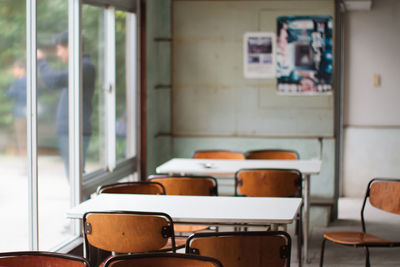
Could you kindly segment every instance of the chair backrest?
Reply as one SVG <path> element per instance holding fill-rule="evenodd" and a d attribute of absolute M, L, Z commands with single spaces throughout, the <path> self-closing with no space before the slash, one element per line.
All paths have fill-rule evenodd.
<path fill-rule="evenodd" d="M 366 232 L 366 228 L 364 216 L 364 213 L 367 200 L 368 199 L 371 205 L 376 208 L 392 213 L 396 214 L 400 214 L 400 179 L 382 178 L 373 178 L 368 184 L 367 189 L 361 210 L 361 220 L 362 228 L 363 232 Z"/>
<path fill-rule="evenodd" d="M 241 194 L 246 196 L 257 197 L 293 197 L 301 195 L 302 174 L 297 170 L 289 169 L 240 169 L 235 175 L 235 195 Z"/>
<path fill-rule="evenodd" d="M 156 194 L 163 195 L 165 194 L 165 190 L 163 186 L 159 183 L 153 182 L 143 181 L 141 182 L 132 182 L 116 183 L 105 185 L 98 187 L 97 192 L 97 194 L 106 193 L 112 193 L 133 194 Z"/>
<path fill-rule="evenodd" d="M 246 152 L 245 155 L 246 159 L 256 159 L 275 160 L 295 160 L 299 159 L 299 156 L 297 152 L 293 150 L 289 150 L 271 149 L 267 149 L 263 150 L 255 150 Z"/>
<path fill-rule="evenodd" d="M 85 259 L 81 257 L 65 254 L 50 252 L 34 252 L 31 251 L 27 252 L 12 252 L 0 253 L 0 266 L 15 267 L 27 266 L 32 267 L 41 267 L 45 266 L 64 267 L 86 267 L 90 266 L 89 262 Z"/>
<path fill-rule="evenodd" d="M 286 232 L 276 231 L 263 231 L 261 232 L 233 232 L 201 233 L 196 233 L 189 237 L 186 244 L 186 253 L 199 254 L 197 255 L 212 257 L 217 259 L 221 262 L 223 266 L 236 267 L 246 267 L 250 266 L 254 267 L 269 266 L 279 267 L 282 266 L 290 266 L 291 237 Z"/>
<path fill-rule="evenodd" d="M 173 222 L 170 216 L 164 213 L 115 211 L 113 212 L 89 212 L 84 215 L 83 220 L 85 247 L 85 257 L 90 258 L 88 254 L 90 246 L 104 250 L 119 253 L 124 253 L 147 252 L 161 249 L 167 242 L 170 237 L 174 252 L 176 250 L 175 243 L 175 239 L 173 227 Z"/>
<path fill-rule="evenodd" d="M 162 267 L 222 267 L 221 263 L 217 259 L 195 255 L 186 254 L 178 253 L 144 253 L 138 254 L 116 256 L 111 258 L 106 261 L 104 267 L 129 267 L 133 266 L 142 267 L 154 267 L 152 266 Z"/>
<path fill-rule="evenodd" d="M 150 181 L 159 183 L 163 185 L 165 189 L 166 195 L 188 195 L 209 196 L 214 196 L 218 195 L 217 187 L 217 181 L 214 177 L 208 176 L 197 176 L 163 175 L 153 175 L 149 177 Z"/>
<path fill-rule="evenodd" d="M 197 151 L 193 154 L 193 158 L 198 159 L 233 159 L 244 160 L 245 158 L 244 154 L 243 153 L 230 151 L 224 150 L 200 150 L 202 151 Z"/>
<path fill-rule="evenodd" d="M 400 214 L 400 179 L 383 179 L 375 178 L 370 182 L 369 187 L 369 200 L 372 206 L 385 211 L 396 214 Z"/>

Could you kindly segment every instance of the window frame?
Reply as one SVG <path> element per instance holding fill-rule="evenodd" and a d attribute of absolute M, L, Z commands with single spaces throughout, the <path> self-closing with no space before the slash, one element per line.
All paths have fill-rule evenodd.
<path fill-rule="evenodd" d="M 94 193 L 99 185 L 106 183 L 111 183 L 130 175 L 138 170 L 137 157 L 139 153 L 137 144 L 140 130 L 137 121 L 137 116 L 139 112 L 139 83 L 137 78 L 139 73 L 137 48 L 139 43 L 138 13 L 136 11 L 138 1 L 120 0 L 68 0 L 68 9 L 69 57 L 68 65 L 69 77 L 69 104 L 68 108 L 69 120 L 69 151 L 70 161 L 69 171 L 72 184 L 71 189 L 71 207 L 76 205 Z M 108 37 L 106 58 L 110 63 L 106 70 L 110 75 L 107 80 L 112 92 L 108 98 L 106 105 L 107 114 L 106 125 L 107 153 L 111 154 L 106 161 L 106 168 L 83 175 L 82 156 L 82 46 L 82 4 L 87 4 L 105 7 L 105 11 L 107 24 L 105 30 Z M 37 0 L 26 0 L 26 32 L 27 72 L 27 135 L 28 165 L 29 245 L 29 250 L 39 250 L 38 181 L 38 158 L 37 147 L 38 143 L 37 106 L 37 30 L 36 25 L 37 17 Z M 127 46 L 132 48 L 127 50 L 127 69 L 126 73 L 127 79 L 127 118 L 128 122 L 127 129 L 127 158 L 117 163 L 115 155 L 115 65 L 116 58 L 115 49 L 115 10 L 121 10 L 127 12 Z M 60 240 L 60 245 L 48 250 L 61 251 L 77 241 L 81 233 L 81 223 L 77 220 L 74 225 L 74 237 L 64 240 Z M 136 21 L 133 17 L 136 13 Z"/>

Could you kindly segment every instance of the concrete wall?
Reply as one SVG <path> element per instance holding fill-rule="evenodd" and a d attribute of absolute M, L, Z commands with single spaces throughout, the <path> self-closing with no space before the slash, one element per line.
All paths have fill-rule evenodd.
<path fill-rule="evenodd" d="M 357 11 L 345 13 L 345 67 L 344 110 L 344 146 L 342 191 L 344 196 L 355 197 L 363 196 L 368 181 L 373 177 L 400 177 L 400 156 L 398 152 L 400 148 L 400 107 L 398 103 L 400 96 L 399 86 L 400 82 L 400 55 L 399 51 L 400 35 L 400 1 L 394 0 L 378 0 L 373 2 L 372 11 Z M 381 85 L 375 88 L 373 84 L 373 75 L 378 73 L 381 77 Z"/>
<path fill-rule="evenodd" d="M 171 88 L 167 86 L 171 84 L 171 42 L 167 40 L 171 37 L 171 26 L 170 21 L 171 17 L 171 2 L 168 0 L 151 0 L 146 2 L 146 88 L 147 123 L 146 127 L 147 159 L 146 157 L 147 165 L 146 171 L 147 175 L 153 174 L 158 165 L 172 157 L 171 137 L 169 134 L 171 131 L 170 96 Z"/>
<path fill-rule="evenodd" d="M 173 1 L 173 88 L 172 95 L 173 107 L 173 134 L 181 136 L 253 136 L 266 137 L 276 136 L 305 137 L 332 137 L 334 130 L 334 96 L 296 96 L 278 95 L 276 79 L 246 79 L 243 74 L 243 37 L 246 32 L 277 32 L 277 16 L 302 15 L 328 15 L 334 17 L 334 1 L 329 0 L 311 1 Z"/>
<path fill-rule="evenodd" d="M 277 96 L 275 79 L 243 79 L 243 33 L 250 31 L 276 31 L 276 16 L 281 15 L 330 15 L 334 17 L 334 0 L 284 1 L 180 1 L 149 0 L 147 6 L 147 174 L 154 173 L 155 167 L 172 157 L 191 157 L 193 151 L 200 149 L 219 148 L 240 151 L 267 148 L 285 148 L 298 150 L 302 159 L 322 158 L 323 162 L 321 174 L 311 178 L 311 196 L 330 199 L 334 197 L 335 162 L 334 111 L 334 96 Z M 311 214 L 326 224 L 328 209 L 314 209 Z M 172 37 L 172 59 L 168 51 L 171 47 L 169 42 L 155 42 L 156 37 Z M 232 184 L 223 185 L 222 193 L 232 190 Z M 157 89 L 157 85 L 172 84 L 172 89 L 167 86 Z"/>

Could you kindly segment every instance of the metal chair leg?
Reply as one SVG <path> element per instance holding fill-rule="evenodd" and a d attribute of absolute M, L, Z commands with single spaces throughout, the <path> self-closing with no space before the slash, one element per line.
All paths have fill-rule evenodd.
<path fill-rule="evenodd" d="M 369 250 L 368 246 L 365 246 L 366 256 L 366 267 L 370 267 L 370 261 Z"/>
<path fill-rule="evenodd" d="M 323 267 L 324 253 L 326 239 L 324 237 L 321 245 L 321 249 L 320 262 L 320 267 Z"/>
<path fill-rule="evenodd" d="M 303 236 L 301 219 L 297 219 L 299 220 L 296 220 L 297 225 L 296 230 L 298 232 L 297 237 L 297 254 L 299 263 L 299 267 L 303 266 L 302 265 L 302 240 Z"/>

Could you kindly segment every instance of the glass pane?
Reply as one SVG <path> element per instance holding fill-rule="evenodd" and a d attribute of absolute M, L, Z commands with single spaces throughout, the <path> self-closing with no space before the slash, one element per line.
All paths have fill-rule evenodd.
<path fill-rule="evenodd" d="M 38 102 L 38 158 L 39 222 L 39 249 L 48 250 L 57 245 L 73 234 L 70 220 L 65 218 L 64 212 L 70 207 L 70 189 L 68 177 L 68 63 L 68 10 L 67 1 L 59 0 L 37 0 L 37 25 L 38 59 L 37 64 L 39 89 Z"/>
<path fill-rule="evenodd" d="M 1 216 L 0 225 L 0 251 L 23 250 L 28 250 L 28 194 L 27 163 L 26 142 L 27 138 L 26 117 L 26 23 L 26 9 L 25 0 L 5 0 L 1 2 L 0 13 L 0 64 L 0 88 L 2 88 L 0 95 L 0 212 Z"/>
<path fill-rule="evenodd" d="M 118 51 L 116 54 L 116 160 L 119 161 L 126 158 L 126 147 L 127 149 L 126 136 L 127 126 L 126 107 L 128 98 L 127 97 L 126 67 L 127 54 L 126 51 L 126 13 L 121 11 L 116 11 L 115 17 L 116 43 L 116 51 Z"/>
<path fill-rule="evenodd" d="M 83 146 L 87 148 L 86 157 L 85 172 L 88 173 L 101 168 L 105 166 L 105 159 L 104 150 L 105 144 L 104 135 L 104 112 L 105 112 L 103 92 L 104 84 L 104 9 L 92 6 L 84 5 L 82 12 L 82 31 L 84 52 L 83 61 L 83 125 Z M 91 79 L 92 75 L 89 68 L 85 68 L 89 65 L 94 63 L 95 71 L 94 78 L 95 76 L 94 91 L 92 90 Z"/>

